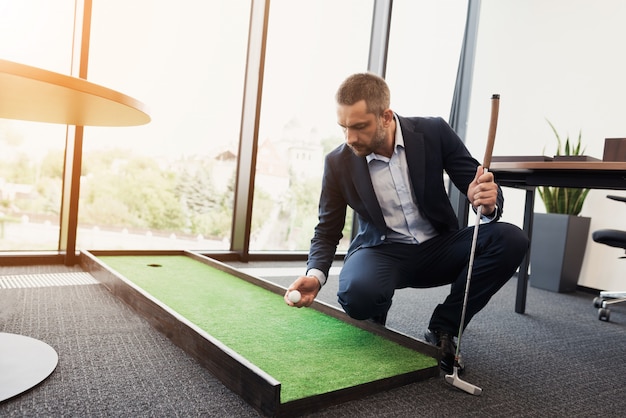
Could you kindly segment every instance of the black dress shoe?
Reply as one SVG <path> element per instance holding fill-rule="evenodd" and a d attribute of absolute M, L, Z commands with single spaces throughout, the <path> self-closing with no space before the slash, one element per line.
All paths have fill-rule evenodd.
<path fill-rule="evenodd" d="M 385 326 L 387 317 L 387 312 L 384 312 L 386 313 L 370 318 L 370 322 L 371 321 L 379 325 Z"/>
<path fill-rule="evenodd" d="M 456 350 L 456 345 L 454 341 L 454 336 L 443 331 L 436 331 L 428 330 L 424 335 L 427 342 L 438 347 L 442 350 L 442 357 L 440 361 L 440 367 L 446 374 L 452 374 L 455 365 L 458 369 L 458 375 L 462 374 L 464 370 L 464 364 L 460 354 L 457 362 L 455 362 Z"/>

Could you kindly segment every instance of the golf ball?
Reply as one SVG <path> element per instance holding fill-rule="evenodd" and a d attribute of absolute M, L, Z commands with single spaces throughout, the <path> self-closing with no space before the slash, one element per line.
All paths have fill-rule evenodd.
<path fill-rule="evenodd" d="M 297 290 L 291 290 L 288 295 L 288 299 L 293 303 L 297 303 L 300 301 L 301 297 L 301 293 Z"/>

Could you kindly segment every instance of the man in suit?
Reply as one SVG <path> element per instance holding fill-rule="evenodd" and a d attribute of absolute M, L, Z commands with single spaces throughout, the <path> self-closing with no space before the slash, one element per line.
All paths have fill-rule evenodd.
<path fill-rule="evenodd" d="M 494 181 L 493 174 L 483 169 L 470 154 L 460 139 L 442 118 L 400 117 L 390 109 L 390 92 L 385 80 L 373 74 L 361 73 L 347 77 L 336 93 L 338 123 L 344 131 L 345 142 L 326 156 L 319 207 L 319 222 L 315 228 L 309 253 L 306 275 L 296 278 L 285 295 L 286 304 L 298 307 L 310 306 L 326 281 L 343 229 L 348 205 L 354 210 L 358 219 L 359 229 L 349 247 L 339 278 L 338 300 L 347 314 L 356 319 L 371 319 L 383 325 L 396 288 L 425 288 L 451 284 L 451 293 L 434 310 L 425 337 L 427 341 L 442 348 L 441 369 L 448 373 L 452 373 L 456 349 L 454 336 L 458 334 L 473 232 L 473 226 L 459 229 L 457 218 L 448 198 L 443 175 L 445 171 L 458 189 L 465 192 L 473 207 L 483 206 L 482 224 L 479 230 L 464 328 L 515 272 L 528 248 L 528 239 L 518 227 L 497 220 L 501 217 L 504 203 L 501 189 Z M 293 304 L 286 295 L 294 288 L 301 292 L 301 300 Z M 463 363 L 459 361 L 458 368 L 463 371 Z"/>

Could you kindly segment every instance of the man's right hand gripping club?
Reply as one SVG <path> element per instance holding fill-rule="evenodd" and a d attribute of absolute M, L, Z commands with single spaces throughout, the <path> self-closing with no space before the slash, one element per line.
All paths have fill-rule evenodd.
<path fill-rule="evenodd" d="M 298 307 L 298 308 L 310 306 L 313 302 L 320 290 L 321 286 L 319 280 L 313 276 L 300 276 L 290 285 L 285 294 L 284 297 L 285 302 L 290 306 Z M 301 294 L 301 298 L 298 303 L 294 303 L 288 299 L 288 293 L 293 290 L 298 290 Z"/>

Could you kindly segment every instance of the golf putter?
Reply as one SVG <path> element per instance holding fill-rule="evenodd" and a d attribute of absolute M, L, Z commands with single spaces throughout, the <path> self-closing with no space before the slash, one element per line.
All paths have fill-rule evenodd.
<path fill-rule="evenodd" d="M 479 226 L 482 214 L 482 205 L 477 208 L 469 261 L 465 289 L 459 330 L 457 338 L 457 343 L 453 373 L 445 376 L 445 381 L 453 386 L 466 392 L 472 395 L 479 396 L 482 392 L 481 388 L 461 379 L 458 374 L 458 363 L 460 352 L 461 343 L 466 313 L 468 298 L 473 266 L 476 245 Z M 483 166 L 486 172 L 490 164 L 495 140 L 499 107 L 499 95 L 495 93 L 492 97 L 491 118 L 486 149 L 483 161 Z"/>

